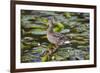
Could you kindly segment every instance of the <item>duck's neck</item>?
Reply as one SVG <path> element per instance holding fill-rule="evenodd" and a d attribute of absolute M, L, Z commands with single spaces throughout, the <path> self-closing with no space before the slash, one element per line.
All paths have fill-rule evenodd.
<path fill-rule="evenodd" d="M 53 31 L 53 26 L 49 26 L 49 27 L 47 31 L 48 33 L 52 33 Z"/>

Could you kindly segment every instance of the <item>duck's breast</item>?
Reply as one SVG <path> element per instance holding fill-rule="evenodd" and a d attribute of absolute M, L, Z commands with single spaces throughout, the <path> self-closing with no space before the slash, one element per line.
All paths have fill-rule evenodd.
<path fill-rule="evenodd" d="M 54 44 L 57 44 L 58 42 L 58 38 L 54 36 L 54 33 L 47 33 L 47 37 L 49 41 L 50 42 Z"/>

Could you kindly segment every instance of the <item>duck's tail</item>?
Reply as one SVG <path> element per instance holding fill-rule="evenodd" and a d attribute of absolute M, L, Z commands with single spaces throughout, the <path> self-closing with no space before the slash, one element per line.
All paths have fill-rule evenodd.
<path fill-rule="evenodd" d="M 69 41 L 65 41 L 64 44 L 70 44 L 72 42 Z"/>

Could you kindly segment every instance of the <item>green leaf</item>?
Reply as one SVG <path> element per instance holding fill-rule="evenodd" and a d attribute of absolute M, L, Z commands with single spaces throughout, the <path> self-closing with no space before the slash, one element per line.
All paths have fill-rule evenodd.
<path fill-rule="evenodd" d="M 55 56 L 55 60 L 59 61 L 64 60 L 64 57 L 57 55 Z"/>
<path fill-rule="evenodd" d="M 61 28 L 57 27 L 56 27 L 52 30 L 55 32 L 60 32 L 61 30 Z"/>
<path fill-rule="evenodd" d="M 42 62 L 44 62 L 48 61 L 48 55 L 44 55 L 46 56 L 41 57 Z"/>
<path fill-rule="evenodd" d="M 54 32 L 59 32 L 64 29 L 64 25 L 61 23 L 57 23 L 55 28 L 54 29 L 53 28 Z"/>
<path fill-rule="evenodd" d="M 67 18 L 70 18 L 71 16 L 71 14 L 66 12 L 65 14 L 64 12 L 64 16 Z"/>
<path fill-rule="evenodd" d="M 57 23 L 57 25 L 58 27 L 63 29 L 64 27 L 65 26 L 61 23 Z"/>
<path fill-rule="evenodd" d="M 34 30 L 32 31 L 27 32 L 24 34 L 29 35 L 46 35 L 46 31 L 44 31 Z"/>

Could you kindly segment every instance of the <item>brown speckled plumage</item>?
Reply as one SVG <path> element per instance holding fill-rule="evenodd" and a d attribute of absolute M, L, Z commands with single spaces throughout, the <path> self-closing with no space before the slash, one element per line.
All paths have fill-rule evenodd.
<path fill-rule="evenodd" d="M 47 38 L 49 41 L 50 42 L 53 44 L 56 44 L 54 45 L 59 46 L 65 44 L 65 43 L 67 40 L 65 36 L 63 34 L 59 33 L 53 32 L 53 21 L 55 20 L 49 20 L 48 26 L 49 24 L 49 26 L 47 30 Z"/>

